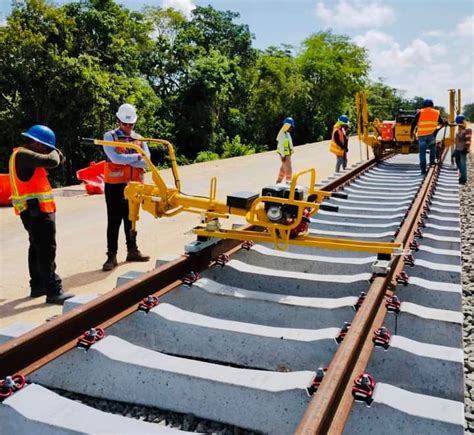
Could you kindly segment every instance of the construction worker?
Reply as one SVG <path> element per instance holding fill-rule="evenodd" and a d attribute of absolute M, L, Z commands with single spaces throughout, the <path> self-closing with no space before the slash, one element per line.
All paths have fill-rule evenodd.
<path fill-rule="evenodd" d="M 347 165 L 348 139 L 349 118 L 345 115 L 341 115 L 338 119 L 333 128 L 332 137 L 330 145 L 330 152 L 336 155 L 336 172 L 339 172 L 341 168 L 346 169 Z"/>
<path fill-rule="evenodd" d="M 150 257 L 144 255 L 138 250 L 135 231 L 132 231 L 132 225 L 129 219 L 129 209 L 128 202 L 124 196 L 124 189 L 129 181 L 136 181 L 143 182 L 144 170 L 147 166 L 141 155 L 132 149 L 103 146 L 107 161 L 104 168 L 105 194 L 107 209 L 107 258 L 103 266 L 103 271 L 110 271 L 117 266 L 118 237 L 122 220 L 124 225 L 127 249 L 126 261 L 135 261 L 142 262 L 149 261 Z M 122 104 L 116 114 L 118 128 L 105 133 L 104 141 L 132 142 L 140 146 L 149 157 L 150 152 L 146 143 L 139 139 L 143 138 L 133 130 L 137 117 L 136 108 L 130 104 Z"/>
<path fill-rule="evenodd" d="M 461 114 L 456 117 L 455 121 L 458 126 L 458 130 L 455 139 L 455 150 L 454 154 L 456 165 L 459 171 L 460 176 L 459 179 L 459 184 L 466 185 L 467 177 L 467 155 L 470 150 L 472 135 L 472 128 L 467 128 L 468 122 L 464 115 Z"/>
<path fill-rule="evenodd" d="M 426 174 L 426 152 L 428 148 L 430 152 L 430 165 L 434 165 L 436 157 L 436 135 L 438 126 L 445 124 L 445 123 L 441 117 L 439 110 L 433 108 L 434 102 L 430 99 L 425 99 L 423 102 L 422 107 L 416 115 L 411 124 L 411 135 L 413 136 L 416 127 L 417 130 L 416 135 L 418 140 L 420 169 L 422 174 Z"/>
<path fill-rule="evenodd" d="M 281 161 L 281 165 L 276 183 L 280 183 L 284 180 L 287 183 L 291 183 L 292 173 L 291 155 L 292 155 L 294 151 L 292 138 L 290 132 L 295 126 L 294 118 L 290 117 L 286 117 L 283 121 L 283 124 L 276 138 L 277 142 L 277 153 L 279 154 Z"/>
<path fill-rule="evenodd" d="M 56 253 L 56 233 L 55 216 L 56 208 L 51 186 L 49 182 L 46 169 L 55 168 L 64 162 L 64 156 L 56 147 L 56 140 L 54 132 L 48 127 L 41 125 L 35 125 L 21 135 L 27 138 L 23 146 L 15 148 L 9 162 L 9 170 L 12 189 L 12 203 L 16 215 L 20 216 L 24 227 L 28 233 L 29 241 L 28 263 L 30 278 L 30 297 L 34 298 L 46 295 L 46 303 L 62 305 L 64 301 L 74 296 L 64 292 L 61 279 L 56 273 L 55 257 Z"/>

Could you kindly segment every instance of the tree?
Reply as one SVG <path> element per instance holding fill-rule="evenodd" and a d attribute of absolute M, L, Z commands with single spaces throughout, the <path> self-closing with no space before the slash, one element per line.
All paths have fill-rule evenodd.
<path fill-rule="evenodd" d="M 160 104 L 149 84 L 139 76 L 140 57 L 139 52 L 147 40 L 147 30 L 140 23 L 141 17 L 118 6 L 111 0 L 94 0 L 57 7 L 51 6 L 42 0 L 25 0 L 17 3 L 5 28 L 0 29 L 0 55 L 5 61 L 0 64 L 1 115 L 0 125 L 11 125 L 0 141 L 5 145 L 10 146 L 18 141 L 20 131 L 38 123 L 49 125 L 56 133 L 58 143 L 67 157 L 66 172 L 55 177 L 57 181 L 73 183 L 75 171 L 92 160 L 104 157 L 99 148 L 83 148 L 78 140 L 80 136 L 101 137 L 105 130 L 115 125 L 114 114 L 119 104 L 125 101 L 136 103 L 139 107 L 142 120 L 153 117 L 154 111 Z"/>
<path fill-rule="evenodd" d="M 225 137 L 221 124 L 222 120 L 226 113 L 233 90 L 238 68 L 233 61 L 215 50 L 211 50 L 206 56 L 199 57 L 189 69 L 188 73 L 181 83 L 178 100 L 177 115 L 180 121 L 176 134 L 178 144 L 186 144 L 186 148 L 181 148 L 186 155 L 194 156 L 200 151 L 210 150 L 216 152 L 220 152 L 220 147 Z"/>
<path fill-rule="evenodd" d="M 243 136 L 248 142 L 260 144 L 269 144 L 272 148 L 275 144 L 275 138 L 283 119 L 287 116 L 294 116 L 299 124 L 299 118 L 295 116 L 296 104 L 297 100 L 305 97 L 307 90 L 306 85 L 297 65 L 289 50 L 273 47 L 260 53 L 253 73 L 251 93 L 248 109 L 247 123 L 249 127 Z"/>
<path fill-rule="evenodd" d="M 303 42 L 304 49 L 297 57 L 304 78 L 309 83 L 308 96 L 310 100 L 310 104 L 306 106 L 307 110 L 301 114 L 305 129 L 304 136 L 308 141 L 321 136 L 328 137 L 335 121 L 340 114 L 346 110 L 348 106 L 353 104 L 354 94 L 364 86 L 367 81 L 369 66 L 367 53 L 365 49 L 351 42 L 347 36 L 333 34 L 330 30 L 314 34 Z"/>
<path fill-rule="evenodd" d="M 470 103 L 463 106 L 463 113 L 467 119 L 471 122 L 474 122 L 474 103 Z"/>

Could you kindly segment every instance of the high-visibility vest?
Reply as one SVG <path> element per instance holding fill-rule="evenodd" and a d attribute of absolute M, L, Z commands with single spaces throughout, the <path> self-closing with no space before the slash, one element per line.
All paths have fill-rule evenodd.
<path fill-rule="evenodd" d="M 108 158 L 104 168 L 104 179 L 105 183 L 114 184 L 129 183 L 127 182 L 134 181 L 143 182 L 144 178 L 144 169 L 140 168 L 136 168 L 129 165 L 113 163 Z M 144 148 L 142 142 L 138 139 L 142 138 L 133 132 L 131 137 L 119 135 L 119 129 L 110 132 L 112 135 L 114 141 L 125 142 L 132 142 Z M 135 152 L 134 150 L 126 148 L 116 147 L 115 150 L 118 153 L 130 154 Z"/>
<path fill-rule="evenodd" d="M 16 156 L 19 151 L 25 148 L 19 147 L 14 149 L 13 153 L 10 158 L 9 165 L 9 169 L 12 191 L 12 203 L 16 216 L 27 209 L 28 205 L 27 201 L 33 199 L 37 199 L 39 204 L 40 211 L 44 213 L 54 213 L 56 209 L 51 186 L 49 182 L 45 168 L 36 168 L 30 180 L 24 181 L 18 178 L 16 167 Z"/>
<path fill-rule="evenodd" d="M 439 110 L 429 107 L 421 108 L 419 118 L 417 125 L 417 137 L 432 135 L 435 131 L 438 125 L 438 121 L 440 113 Z"/>
<path fill-rule="evenodd" d="M 289 156 L 293 154 L 293 144 L 291 136 L 289 132 L 285 131 L 286 132 L 280 132 L 278 136 L 277 152 L 280 156 L 285 157 Z"/>
<path fill-rule="evenodd" d="M 339 146 L 333 139 L 335 134 L 339 134 L 341 142 L 344 142 L 344 133 L 340 130 L 342 129 L 338 129 L 333 133 L 333 137 L 331 141 L 329 151 L 334 154 L 338 157 L 343 157 L 345 152 L 344 149 Z"/>

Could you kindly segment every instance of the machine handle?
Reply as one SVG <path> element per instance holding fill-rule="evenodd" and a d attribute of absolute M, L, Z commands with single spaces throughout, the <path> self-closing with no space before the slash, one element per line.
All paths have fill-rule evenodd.
<path fill-rule="evenodd" d="M 331 197 L 335 198 L 344 199 L 348 199 L 348 194 L 340 192 L 333 192 L 331 195 Z"/>
<path fill-rule="evenodd" d="M 80 141 L 81 145 L 95 145 L 95 139 L 89 138 L 80 138 Z"/>
<path fill-rule="evenodd" d="M 321 204 L 319 207 L 320 210 L 323 210 L 333 212 L 338 212 L 340 207 L 327 204 Z"/>

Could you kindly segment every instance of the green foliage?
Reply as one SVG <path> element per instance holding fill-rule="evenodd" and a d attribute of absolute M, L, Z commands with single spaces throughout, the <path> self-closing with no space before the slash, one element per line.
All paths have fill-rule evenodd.
<path fill-rule="evenodd" d="M 110 0 L 92 0 L 55 7 L 42 0 L 25 0 L 18 3 L 8 20 L 8 25 L 0 32 L 0 55 L 5 61 L 0 64 L 1 113 L 6 115 L 1 118 L 0 123 L 12 122 L 14 139 L 9 143 L 3 143 L 5 136 L 0 141 L 8 147 L 19 142 L 18 133 L 33 124 L 39 123 L 49 125 L 56 133 L 57 141 L 67 158 L 67 164 L 64 172 L 55 174 L 59 182 L 73 183 L 75 171 L 91 161 L 103 158 L 101 148 L 83 147 L 79 144 L 79 136 L 101 137 L 105 131 L 115 127 L 115 111 L 123 101 L 135 102 L 140 112 L 139 125 L 147 126 L 146 132 L 158 124 L 153 113 L 161 104 L 149 84 L 139 76 L 140 52 L 145 45 L 147 35 L 146 26 L 141 26 L 141 16 L 130 12 Z"/>
<path fill-rule="evenodd" d="M 75 182 L 75 171 L 92 161 L 104 159 L 102 148 L 80 146 L 79 136 L 101 138 L 106 131 L 116 127 L 115 113 L 120 104 L 127 102 L 136 105 L 139 115 L 136 130 L 144 136 L 164 138 L 174 143 L 179 164 L 250 154 L 276 148 L 275 138 L 285 116 L 293 116 L 297 125 L 292 134 L 295 145 L 329 137 L 333 123 L 342 112 L 354 118 L 353 98 L 356 91 L 368 86 L 371 116 L 387 117 L 400 108 L 416 107 L 420 99 L 407 100 L 397 91 L 381 83 L 367 83 L 369 67 L 366 51 L 351 42 L 348 37 L 327 32 L 316 33 L 305 40 L 300 50 L 288 45 L 274 46 L 262 51 L 252 48 L 253 36 L 246 25 L 239 22 L 239 15 L 231 11 L 220 11 L 210 7 L 196 7 L 189 20 L 173 9 L 149 7 L 140 12 L 132 12 L 113 0 L 83 0 L 58 6 L 45 0 L 17 0 L 5 27 L 0 27 L 0 125 L 3 134 L 0 140 L 0 170 L 6 171 L 11 148 L 21 143 L 20 133 L 35 123 L 47 124 L 55 131 L 59 146 L 67 157 L 67 168 L 52 174 L 58 183 Z M 162 146 L 152 147 L 152 159 L 162 168 L 170 165 Z"/>
<path fill-rule="evenodd" d="M 223 146 L 222 158 L 227 158 L 255 154 L 255 148 L 249 145 L 243 144 L 241 142 L 241 138 L 237 134 L 231 141 L 227 136 Z"/>
<path fill-rule="evenodd" d="M 463 106 L 463 112 L 462 112 L 465 116 L 470 122 L 474 122 L 474 103 L 470 103 Z"/>
<path fill-rule="evenodd" d="M 348 104 L 353 104 L 354 94 L 366 84 L 369 67 L 368 59 L 366 50 L 352 43 L 347 36 L 334 34 L 330 31 L 315 33 L 304 41 L 304 50 L 297 59 L 303 75 L 309 86 L 307 93 L 309 102 L 306 106 L 309 110 L 301 113 L 307 133 L 305 137 L 316 137 L 320 135 L 327 137 L 330 133 L 335 120 L 346 108 Z"/>
<path fill-rule="evenodd" d="M 211 151 L 202 151 L 197 154 L 197 155 L 194 161 L 194 163 L 199 163 L 209 161 L 218 160 L 221 158 L 218 154 Z"/>

